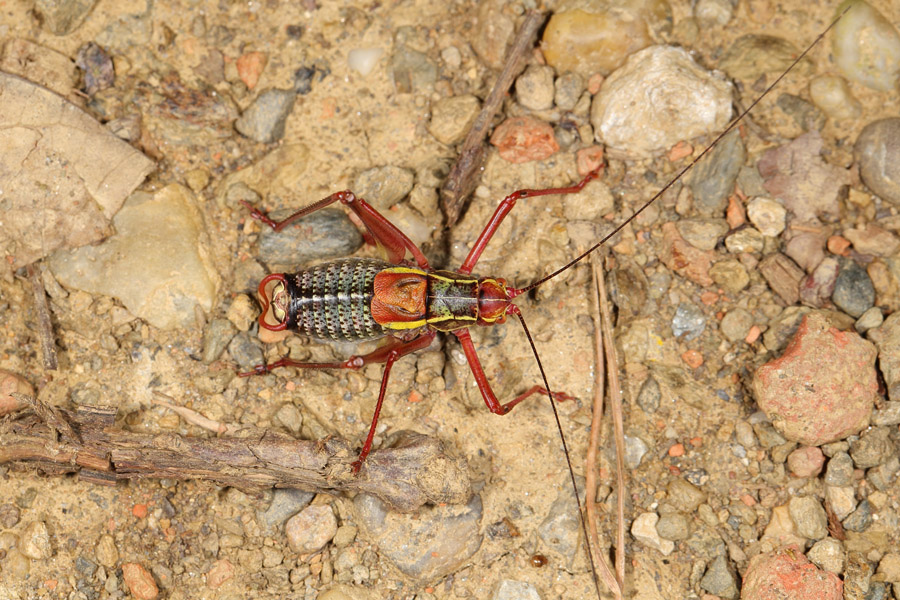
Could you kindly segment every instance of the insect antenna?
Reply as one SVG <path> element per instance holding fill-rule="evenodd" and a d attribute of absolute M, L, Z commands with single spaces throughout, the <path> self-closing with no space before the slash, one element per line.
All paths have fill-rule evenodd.
<path fill-rule="evenodd" d="M 580 519 L 582 531 L 584 535 L 584 542 L 598 598 L 602 597 L 597 573 L 589 541 L 589 535 L 579 494 L 576 479 L 561 422 L 548 380 L 534 342 L 523 316 L 519 310 L 513 311 L 518 318 L 526 335 L 539 369 L 544 386 L 548 394 L 564 452 Z"/>
<path fill-rule="evenodd" d="M 840 20 L 853 5 L 849 4 L 781 74 L 746 108 L 698 155 L 669 181 L 655 194 L 614 230 L 573 260 L 549 274 L 518 290 L 516 295 L 525 293 L 552 279 L 581 261 L 619 232 L 659 198 L 664 193 L 687 173 L 729 133 L 734 129 L 755 106 L 773 90 L 793 68 L 803 60 L 806 56 Z"/>

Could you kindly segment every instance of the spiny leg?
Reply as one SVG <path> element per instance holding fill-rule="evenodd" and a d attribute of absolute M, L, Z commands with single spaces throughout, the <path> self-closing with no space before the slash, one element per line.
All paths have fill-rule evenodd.
<path fill-rule="evenodd" d="M 428 270 L 429 264 L 419 248 L 402 232 L 363 199 L 357 198 L 353 192 L 346 190 L 331 195 L 299 210 L 282 220 L 275 221 L 246 201 L 241 200 L 242 204 L 250 210 L 251 217 L 267 225 L 277 232 L 299 219 L 327 206 L 339 201 L 350 208 L 367 229 L 367 241 L 373 240 L 386 251 L 390 262 L 396 264 L 402 261 L 409 250 L 418 266 Z"/>
<path fill-rule="evenodd" d="M 518 201 L 523 198 L 560 194 L 570 194 L 580 192 L 589 181 L 599 176 L 602 166 L 587 174 L 584 179 L 574 185 L 568 187 L 552 188 L 537 190 L 526 189 L 515 191 L 504 198 L 500 203 L 489 221 L 481 233 L 458 271 L 465 274 L 471 273 L 484 250 L 499 226 Z"/>

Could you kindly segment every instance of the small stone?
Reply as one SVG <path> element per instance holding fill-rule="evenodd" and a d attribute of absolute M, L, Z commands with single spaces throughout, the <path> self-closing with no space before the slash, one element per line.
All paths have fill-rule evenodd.
<path fill-rule="evenodd" d="M 720 216 L 725 210 L 728 203 L 728 198 L 733 192 L 734 184 L 746 158 L 746 149 L 739 132 L 733 131 L 725 136 L 713 149 L 705 160 L 697 164 L 690 177 L 690 187 L 694 196 L 694 205 L 701 214 L 707 216 Z"/>
<path fill-rule="evenodd" d="M 249 90 L 254 89 L 259 81 L 259 78 L 267 63 L 267 55 L 262 52 L 255 51 L 242 54 L 236 61 L 236 66 L 239 77 Z"/>
<path fill-rule="evenodd" d="M 625 445 L 625 464 L 628 469 L 636 469 L 640 464 L 643 457 L 649 449 L 645 442 L 640 437 L 624 435 Z"/>
<path fill-rule="evenodd" d="M 900 401 L 888 401 L 879 409 L 873 413 L 872 424 L 876 426 L 891 426 L 900 424 Z M 2 515 L 2 507 L 0 507 L 0 515 Z M 2 524 L 2 517 L 0 517 L 0 524 Z"/>
<path fill-rule="evenodd" d="M 247 294 L 237 294 L 233 298 L 231 303 L 226 313 L 228 320 L 240 331 L 244 332 L 248 331 L 257 318 L 259 311 L 257 304 Z"/>
<path fill-rule="evenodd" d="M 694 340 L 701 335 L 705 328 L 706 322 L 706 317 L 702 311 L 695 305 L 690 303 L 682 302 L 677 307 L 671 323 L 672 330 L 674 336 L 686 342 Z"/>
<path fill-rule="evenodd" d="M 242 135 L 255 141 L 266 144 L 276 142 L 284 136 L 285 122 L 293 108 L 297 94 L 294 90 L 268 89 L 261 92 L 254 102 L 247 108 L 235 122 L 235 129 Z"/>
<path fill-rule="evenodd" d="M 720 324 L 720 329 L 725 337 L 732 343 L 745 339 L 750 329 L 754 323 L 754 318 L 750 312 L 742 308 L 736 308 L 726 313 Z"/>
<path fill-rule="evenodd" d="M 816 308 L 821 308 L 830 302 L 840 270 L 840 263 L 833 256 L 823 259 L 811 274 L 803 279 L 800 284 L 799 293 L 800 300 L 806 305 Z"/>
<path fill-rule="evenodd" d="M 388 209 L 404 198 L 408 196 L 413 187 L 415 179 L 415 175 L 411 170 L 389 165 L 370 169 L 358 174 L 354 181 L 354 191 L 357 196 L 364 199 L 377 209 L 383 211 Z"/>
<path fill-rule="evenodd" d="M 259 241 L 259 260 L 269 265 L 284 265 L 292 268 L 316 260 L 346 256 L 358 250 L 363 245 L 363 238 L 357 227 L 351 222 L 343 210 L 335 208 L 326 208 L 312 213 L 298 220 L 278 233 L 267 227 L 263 227 Z M 274 220 L 286 218 L 295 211 L 289 209 L 273 211 L 269 216 Z"/>
<path fill-rule="evenodd" d="M 536 111 L 540 111 L 552 108 L 554 97 L 554 70 L 552 66 L 531 65 L 516 79 L 515 88 L 519 104 L 528 109 Z"/>
<path fill-rule="evenodd" d="M 144 567 L 137 563 L 126 563 L 121 566 L 124 581 L 130 592 L 137 600 L 153 600 L 159 595 L 159 590 L 151 573 Z"/>
<path fill-rule="evenodd" d="M 565 111 L 570 111 L 574 109 L 585 88 L 585 82 L 582 76 L 573 72 L 568 72 L 558 77 L 555 82 L 554 102 L 559 109 Z"/>
<path fill-rule="evenodd" d="M 850 80 L 876 90 L 886 92 L 895 91 L 900 77 L 900 35 L 888 19 L 865 1 L 853 2 L 853 8 L 836 24 L 832 34 L 832 50 L 835 63 L 842 74 Z"/>
<path fill-rule="evenodd" d="M 868 223 L 862 227 L 844 230 L 842 235 L 853 244 L 855 250 L 861 254 L 888 258 L 900 251 L 900 238 L 886 229 L 872 223 Z"/>
<path fill-rule="evenodd" d="M 724 555 L 718 555 L 713 560 L 700 582 L 700 587 L 710 593 L 720 598 L 732 600 L 737 599 L 739 594 L 738 590 L 737 581 L 733 570 Z"/>
<path fill-rule="evenodd" d="M 395 88 L 399 94 L 426 94 L 432 92 L 437 78 L 437 68 L 427 55 L 401 44 L 396 49 L 390 60 L 390 66 Z"/>
<path fill-rule="evenodd" d="M 42 25 L 49 31 L 58 36 L 65 36 L 78 28 L 83 22 L 94 7 L 96 0 L 70 0 L 66 1 L 54 0 L 36 0 L 34 7 L 42 19 Z"/>
<path fill-rule="evenodd" d="M 263 546 L 261 549 L 263 555 L 262 566 L 265 568 L 273 568 L 282 564 L 284 560 L 284 555 L 279 548 L 268 546 Z"/>
<path fill-rule="evenodd" d="M 889 552 L 882 557 L 877 568 L 876 575 L 881 575 L 884 581 L 895 583 L 900 583 L 900 555 L 896 552 Z"/>
<path fill-rule="evenodd" d="M 19 394 L 34 397 L 34 390 L 30 383 L 23 377 L 15 373 L 0 368 L 0 416 L 8 414 L 19 410 L 22 406 L 22 401 L 12 394 Z"/>
<path fill-rule="evenodd" d="M 302 415 L 297 407 L 290 403 L 284 403 L 273 416 L 292 433 L 295 435 L 299 434 L 302 424 Z"/>
<path fill-rule="evenodd" d="M 795 496 L 790 499 L 789 506 L 790 515 L 795 525 L 798 534 L 809 539 L 819 540 L 828 535 L 827 523 L 828 524 L 826 513 L 820 502 L 815 498 L 807 496 Z"/>
<path fill-rule="evenodd" d="M 472 46 L 478 56 L 491 69 L 498 70 L 502 69 L 507 47 L 515 31 L 515 26 L 511 18 L 506 12 L 506 4 L 501 0 L 487 0 L 479 3 L 476 21 L 476 26 L 472 36 Z"/>
<path fill-rule="evenodd" d="M 723 219 L 707 218 L 702 218 L 698 219 L 683 219 L 676 222 L 676 227 L 683 238 L 692 245 L 701 250 L 713 250 L 729 229 L 727 222 Z"/>
<path fill-rule="evenodd" d="M 335 535 L 337 528 L 337 520 L 330 505 L 314 505 L 306 508 L 289 519 L 285 525 L 285 532 L 288 543 L 292 550 L 299 554 L 306 554 L 316 552 L 325 546 Z"/>
<path fill-rule="evenodd" d="M 831 457 L 827 465 L 824 480 L 827 485 L 840 486 L 846 486 L 851 484 L 854 467 L 852 459 L 848 453 L 844 452 L 836 452 Z"/>
<path fill-rule="evenodd" d="M 569 220 L 588 221 L 598 221 L 604 216 L 611 213 L 614 209 L 614 198 L 608 186 L 603 182 L 596 180 L 592 180 L 580 191 L 574 194 L 568 194 L 563 197 L 564 216 Z"/>
<path fill-rule="evenodd" d="M 777 252 L 767 256 L 760 262 L 758 269 L 772 290 L 788 305 L 794 305 L 799 299 L 799 291 L 801 282 L 806 278 L 803 272 L 789 257 Z"/>
<path fill-rule="evenodd" d="M 824 455 L 818 447 L 803 446 L 791 452 L 787 459 L 787 464 L 792 474 L 798 477 L 816 477 L 822 470 L 824 465 L 825 459 Z"/>
<path fill-rule="evenodd" d="M 851 443 L 850 455 L 856 467 L 862 469 L 870 468 L 883 464 L 897 452 L 890 438 L 891 433 L 889 427 L 875 427 L 864 432 L 859 439 Z"/>
<path fill-rule="evenodd" d="M 854 146 L 854 157 L 859 166 L 861 178 L 870 190 L 883 199 L 900 206 L 900 118 L 892 117 L 871 122 L 860 133 Z M 866 4 L 860 1 L 860 5 Z"/>
<path fill-rule="evenodd" d="M 841 522 L 845 529 L 856 532 L 863 532 L 868 528 L 872 521 L 872 508 L 870 504 L 867 500 L 862 500 L 854 511 Z"/>
<path fill-rule="evenodd" d="M 265 511 L 260 513 L 259 518 L 267 533 L 274 533 L 292 516 L 296 514 L 310 503 L 314 496 L 314 493 L 293 489 L 282 488 L 274 490 L 272 499 Z"/>
<path fill-rule="evenodd" d="M 94 550 L 95 556 L 98 562 L 105 567 L 109 569 L 115 567 L 119 559 L 119 553 L 113 537 L 109 534 L 103 534 L 99 538 Z"/>
<path fill-rule="evenodd" d="M 725 239 L 725 246 L 728 251 L 735 254 L 746 253 L 757 253 L 762 252 L 765 244 L 763 234 L 753 227 L 746 227 L 728 235 Z"/>
<path fill-rule="evenodd" d="M 4 576 L 4 581 L 25 581 L 30 573 L 31 559 L 15 549 L 10 549 L 7 553 L 0 574 Z"/>
<path fill-rule="evenodd" d="M 358 528 L 353 525 L 345 525 L 347 524 L 339 526 L 333 539 L 333 542 L 336 547 L 341 548 L 345 547 L 351 544 L 357 536 Z"/>
<path fill-rule="evenodd" d="M 807 553 L 807 557 L 820 568 L 839 576 L 843 571 L 845 559 L 843 545 L 837 540 L 829 537 L 818 541 L 811 547 Z"/>
<path fill-rule="evenodd" d="M 233 337 L 231 341 L 228 345 L 228 350 L 231 357 L 243 371 L 247 372 L 252 371 L 255 366 L 265 363 L 264 355 L 261 347 L 256 340 L 252 339 L 248 333 L 242 332 Z"/>
<path fill-rule="evenodd" d="M 749 285 L 750 279 L 749 274 L 745 266 L 738 260 L 729 259 L 717 262 L 710 268 L 709 275 L 717 285 L 723 288 L 728 292 L 735 294 L 743 290 Z"/>
<path fill-rule="evenodd" d="M 706 492 L 681 478 L 673 478 L 667 486 L 668 499 L 671 504 L 684 513 L 689 514 L 693 513 L 699 505 L 706 501 L 707 496 Z"/>
<path fill-rule="evenodd" d="M 709 272 L 714 253 L 710 251 L 702 251 L 687 243 L 678 232 L 676 226 L 672 223 L 666 223 L 662 226 L 663 238 L 662 247 L 659 254 L 659 258 L 669 269 L 701 286 L 711 285 L 712 281 Z"/>
<path fill-rule="evenodd" d="M 791 598 L 797 600 L 843 600 L 842 582 L 835 574 L 817 569 L 809 561 L 800 549 L 794 545 L 777 551 L 760 554 L 751 558 L 743 579 L 741 594 L 742 600 L 765 600 L 773 598 Z"/>
<path fill-rule="evenodd" d="M 439 141 L 448 145 L 455 145 L 464 139 L 475 120 L 480 109 L 480 100 L 473 95 L 461 95 L 440 99 L 432 105 L 431 118 L 428 125 L 428 131 Z"/>
<path fill-rule="evenodd" d="M 776 237 L 784 230 L 787 211 L 782 204 L 770 198 L 760 197 L 750 201 L 747 206 L 747 214 L 749 219 L 760 232 L 765 236 L 772 237 Z"/>
<path fill-rule="evenodd" d="M 778 98 L 776 104 L 786 114 L 791 117 L 796 125 L 804 131 L 821 131 L 824 127 L 826 119 L 825 115 L 812 103 L 799 96 L 787 93 L 781 93 Z"/>
<path fill-rule="evenodd" d="M 752 388 L 759 405 L 776 427 L 788 439 L 811 447 L 842 439 L 865 428 L 868 424 L 877 392 L 877 383 L 874 363 L 876 356 L 874 346 L 861 338 L 854 332 L 842 332 L 830 326 L 824 316 L 814 311 L 804 318 L 795 336 L 781 357 L 757 369 L 753 377 Z"/>
<path fill-rule="evenodd" d="M 846 564 L 844 574 L 844 600 L 872 600 L 868 594 L 872 591 L 872 580 L 873 569 L 868 558 L 859 551 L 853 550 L 848 550 Z"/>
<path fill-rule="evenodd" d="M 195 193 L 199 193 L 206 188 L 210 181 L 210 173 L 205 169 L 198 168 L 189 170 L 185 173 L 184 178 L 186 185 Z"/>
<path fill-rule="evenodd" d="M 218 318 L 209 322 L 204 333 L 203 341 L 202 362 L 207 365 L 219 359 L 227 347 L 229 343 L 237 332 L 235 326 L 227 319 Z"/>
<path fill-rule="evenodd" d="M 641 409 L 646 413 L 650 414 L 656 411 L 659 407 L 661 396 L 660 388 L 656 379 L 651 375 L 646 379 L 642 385 L 638 395 L 637 402 Z"/>
<path fill-rule="evenodd" d="M 75 561 L 75 567 L 77 572 L 82 576 L 87 578 L 91 578 L 97 570 L 98 565 L 92 561 L 82 556 L 78 556 Z"/>
<path fill-rule="evenodd" d="M 809 86 L 809 94 L 814 104 L 830 118 L 835 119 L 857 119 L 862 112 L 862 107 L 860 102 L 852 93 L 846 81 L 841 76 L 826 74 L 815 77 L 811 80 Z"/>
<path fill-rule="evenodd" d="M 503 579 L 499 584 L 496 591 L 492 597 L 493 600 L 542 600 L 537 590 L 532 584 L 515 580 Z"/>
<path fill-rule="evenodd" d="M 235 570 L 234 566 L 228 559 L 221 559 L 214 562 L 206 575 L 206 586 L 214 590 L 218 588 L 227 581 L 233 578 Z"/>
<path fill-rule="evenodd" d="M 690 535 L 690 522 L 685 514 L 678 512 L 672 512 L 661 516 L 656 525 L 656 529 L 662 539 L 676 541 L 687 539 Z"/>
<path fill-rule="evenodd" d="M 807 272 L 811 272 L 819 266 L 825 258 L 826 230 L 822 228 L 814 231 L 806 231 L 792 230 L 784 246 L 784 253 L 794 261 Z"/>
<path fill-rule="evenodd" d="M 9 503 L 0 504 L 0 528 L 5 529 L 12 529 L 19 522 L 20 516 L 20 510 L 13 504 Z"/>
<path fill-rule="evenodd" d="M 579 549 L 580 521 L 577 517 L 578 510 L 574 495 L 568 488 L 562 488 L 550 508 L 550 509 L 538 528 L 538 534 L 546 546 L 570 560 L 572 560 Z"/>
<path fill-rule="evenodd" d="M 886 385 L 888 396 L 892 401 L 900 401 L 900 312 L 895 312 L 888 317 L 878 329 L 869 332 L 869 338 L 877 345 L 879 352 L 879 365 Z"/>
<path fill-rule="evenodd" d="M 508 162 L 519 164 L 548 158 L 559 150 L 559 146 L 555 138 L 552 126 L 545 122 L 529 116 L 509 118 L 498 126 L 491 135 L 490 143 L 498 148 L 500 156 Z"/>
<path fill-rule="evenodd" d="M 347 63 L 350 68 L 365 77 L 374 70 L 384 52 L 383 48 L 373 47 L 365 48 L 354 48 L 349 51 L 347 57 Z M 295 88 L 299 93 L 304 95 L 312 90 L 312 79 L 315 74 L 315 68 L 306 67 L 302 72 L 298 71 L 299 79 L 298 84 Z"/>
<path fill-rule="evenodd" d="M 52 554 L 49 532 L 46 525 L 43 521 L 34 521 L 25 526 L 21 533 L 19 548 L 22 553 L 29 558 L 37 560 L 43 560 L 49 558 Z"/>
<path fill-rule="evenodd" d="M 724 128 L 731 115 L 731 84 L 698 67 L 685 49 L 669 46 L 653 46 L 630 55 L 625 65 L 610 75 L 593 101 L 591 119 L 597 139 L 624 156 L 638 158 L 649 157 L 655 152 L 666 150 L 681 141 Z M 723 140 L 712 153 L 723 152 L 721 148 L 729 144 Z M 644 101 L 651 89 L 655 102 Z M 695 168 L 694 182 L 698 181 Z"/>
<path fill-rule="evenodd" d="M 835 288 L 832 294 L 832 300 L 839 309 L 855 318 L 860 317 L 863 313 L 874 305 L 875 297 L 875 292 L 873 284 L 866 271 L 853 261 L 847 261 L 842 265 L 835 282 Z"/>
<path fill-rule="evenodd" d="M 656 550 L 665 556 L 671 554 L 675 547 L 674 542 L 662 539 L 656 529 L 656 525 L 659 520 L 659 516 L 653 512 L 645 512 L 637 516 L 632 523 L 631 533 L 636 541 L 648 547 Z"/>

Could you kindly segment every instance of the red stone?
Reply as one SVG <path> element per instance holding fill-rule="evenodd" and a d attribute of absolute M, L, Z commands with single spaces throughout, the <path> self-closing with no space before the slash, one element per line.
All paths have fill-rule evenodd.
<path fill-rule="evenodd" d="M 752 558 L 743 579 L 741 594 L 741 600 L 782 600 L 788 598 L 792 600 L 843 600 L 843 584 L 837 575 L 820 569 L 810 562 L 797 546 L 789 546 L 777 551 L 758 555 Z"/>
<path fill-rule="evenodd" d="M 547 122 L 528 116 L 509 118 L 496 128 L 490 138 L 490 142 L 498 148 L 501 158 L 509 162 L 517 164 L 546 159 L 558 151 L 559 147 L 554 135 L 553 129 Z"/>

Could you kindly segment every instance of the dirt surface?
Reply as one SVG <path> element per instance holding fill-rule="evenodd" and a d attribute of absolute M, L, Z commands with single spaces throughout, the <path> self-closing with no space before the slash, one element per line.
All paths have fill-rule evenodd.
<path fill-rule="evenodd" d="M 301 438 L 335 435 L 361 442 L 377 398 L 381 367 L 373 364 L 358 372 L 288 372 L 247 379 L 234 378 L 235 367 L 228 354 L 208 365 L 200 361 L 207 322 L 225 316 L 238 294 L 253 294 L 247 282 L 260 228 L 226 193 L 237 175 L 281 147 L 298 170 L 266 183 L 261 204 L 268 209 L 298 207 L 353 185 L 357 173 L 390 164 L 421 173 L 445 174 L 456 152 L 426 133 L 432 101 L 454 94 L 486 95 L 495 75 L 472 50 L 477 2 L 241 2 L 101 2 L 70 35 L 48 33 L 28 1 L 2 5 L 0 37 L 29 39 L 73 59 L 84 42 L 105 39 L 116 66 L 116 84 L 85 103 L 86 109 L 105 122 L 138 109 L 144 121 L 135 145 L 157 162 L 157 170 L 140 189 L 153 192 L 174 181 L 195 189 L 220 282 L 217 305 L 192 328 L 161 330 L 138 319 L 117 321 L 118 300 L 71 289 L 50 297 L 60 365 L 56 372 L 43 370 L 30 285 L 21 271 L 0 281 L 1 368 L 24 375 L 48 404 L 117 405 L 121 426 L 137 431 L 206 435 L 150 401 L 154 390 L 223 423 L 288 431 L 276 413 L 286 403 L 302 414 Z M 546 398 L 525 402 L 505 418 L 487 412 L 456 339 L 442 339 L 427 351 L 397 362 L 381 417 L 376 446 L 406 428 L 442 438 L 466 459 L 483 507 L 480 549 L 445 576 L 423 581 L 402 574 L 363 531 L 343 546 L 300 555 L 288 546 L 283 530 L 267 530 L 260 522 L 272 494 L 248 493 L 199 481 L 152 480 L 104 487 L 9 466 L 0 471 L 0 504 L 15 505 L 21 517 L 1 530 L 21 536 L 26 525 L 39 520 L 49 528 L 50 556 L 31 560 L 28 575 L 0 558 L 2 590 L 13 598 L 116 598 L 128 596 L 121 565 L 138 562 L 151 572 L 164 598 L 313 598 L 339 583 L 331 598 L 490 598 L 505 579 L 533 584 L 541 598 L 589 598 L 595 595 L 577 530 L 574 557 L 561 554 L 537 533 L 571 489 L 558 434 Z M 726 512 L 718 534 L 742 572 L 771 514 L 759 506 L 747 532 L 725 523 L 730 505 L 763 489 L 779 506 L 792 494 L 786 477 L 760 482 L 768 458 L 738 459 L 731 448 L 735 423 L 758 411 L 748 388 L 750 373 L 773 355 L 752 344 L 727 342 L 716 325 L 717 315 L 739 306 L 754 312 L 763 329 L 786 305 L 754 271 L 750 287 L 737 294 L 702 288 L 673 273 L 657 259 L 664 223 L 675 215 L 676 194 L 662 199 L 658 218 L 641 221 L 611 242 L 615 266 L 668 284 L 657 294 L 625 298 L 630 290 L 620 281 L 620 325 L 630 333 L 624 355 L 649 357 L 646 362 L 622 360 L 626 433 L 650 447 L 639 468 L 629 473 L 626 520 L 657 507 L 671 478 L 699 472 L 714 513 Z M 595 374 L 588 267 L 580 266 L 519 301 L 552 386 L 578 398 L 558 405 L 575 470 L 583 476 Z M 476 272 L 500 276 L 520 287 L 566 262 L 585 246 L 569 234 L 563 199 L 548 197 L 521 201 L 484 253 Z M 437 213 L 416 217 L 436 229 L 422 249 L 437 267 L 457 267 L 502 197 L 514 189 L 564 186 L 578 179 L 574 144 L 545 161 L 513 165 L 489 150 L 481 183 L 466 213 L 452 231 L 442 231 Z M 833 16 L 832 6 L 755 1 L 740 3 L 727 27 L 678 28 L 691 12 L 686 4 L 672 3 L 674 26 L 654 35 L 685 46 L 708 68 L 737 37 L 749 32 L 783 36 L 802 46 L 816 36 Z M 629 593 L 642 598 L 700 597 L 699 576 L 713 555 L 682 542 L 668 558 L 627 538 Z M 299 67 L 312 68 L 311 90 L 298 96 L 279 144 L 256 143 L 215 122 L 203 109 L 221 100 L 236 116 L 265 88 L 293 89 Z M 540 381 L 540 375 L 518 322 L 472 331 L 490 385 L 504 401 Z M 811 76 L 829 71 L 828 43 L 814 49 L 809 65 L 790 75 L 744 124 L 749 166 L 766 150 L 802 132 L 775 103 L 779 92 L 804 96 Z M 679 169 L 664 156 L 643 162 L 611 161 L 606 177 L 616 201 L 612 222 L 617 223 Z M 822 127 L 826 162 L 846 169 L 852 162 L 852 144 L 863 125 L 898 109 L 882 96 L 854 86 L 864 116 Z M 439 66 L 437 82 L 428 93 L 403 91 L 392 79 L 389 62 L 401 40 Z M 202 139 L 191 139 L 189 130 L 166 131 L 165 103 L 145 98 L 166 84 L 200 96 L 173 110 L 194 110 Z M 614 531 L 613 444 L 606 425 L 601 458 L 600 534 L 608 548 Z M 296 338 L 266 347 L 270 360 L 289 351 L 313 360 L 339 360 L 359 350 L 351 345 L 330 346 Z M 691 342 L 674 339 L 670 325 L 677 306 L 686 300 L 700 307 L 708 326 Z M 646 412 L 635 401 L 652 363 L 663 388 L 658 410 Z M 331 505 L 340 525 L 361 526 L 349 497 L 320 495 L 312 502 Z M 346 54 L 355 47 L 385 50 L 368 76 L 349 69 Z M 234 62 L 253 51 L 268 58 L 253 90 L 240 77 Z M 104 533 L 112 535 L 119 557 L 104 566 L 96 548 Z M 846 227 L 866 222 L 865 211 L 850 207 L 841 216 Z M 223 560 L 234 568 L 234 576 L 213 588 L 209 574 L 221 571 Z M 359 558 L 344 571 L 334 568 L 338 556 L 350 547 Z M 745 106 L 759 90 L 759 82 L 741 82 L 740 101 Z M 524 4 L 512 3 L 502 9 L 505 19 L 521 20 Z M 689 349 L 701 353 L 702 365 L 692 370 L 681 357 Z M 463 58 L 454 67 L 440 58 L 452 46 Z M 545 567 L 531 566 L 536 552 L 548 556 Z M 700 301 L 703 291 L 716 292 L 712 301 Z"/>

